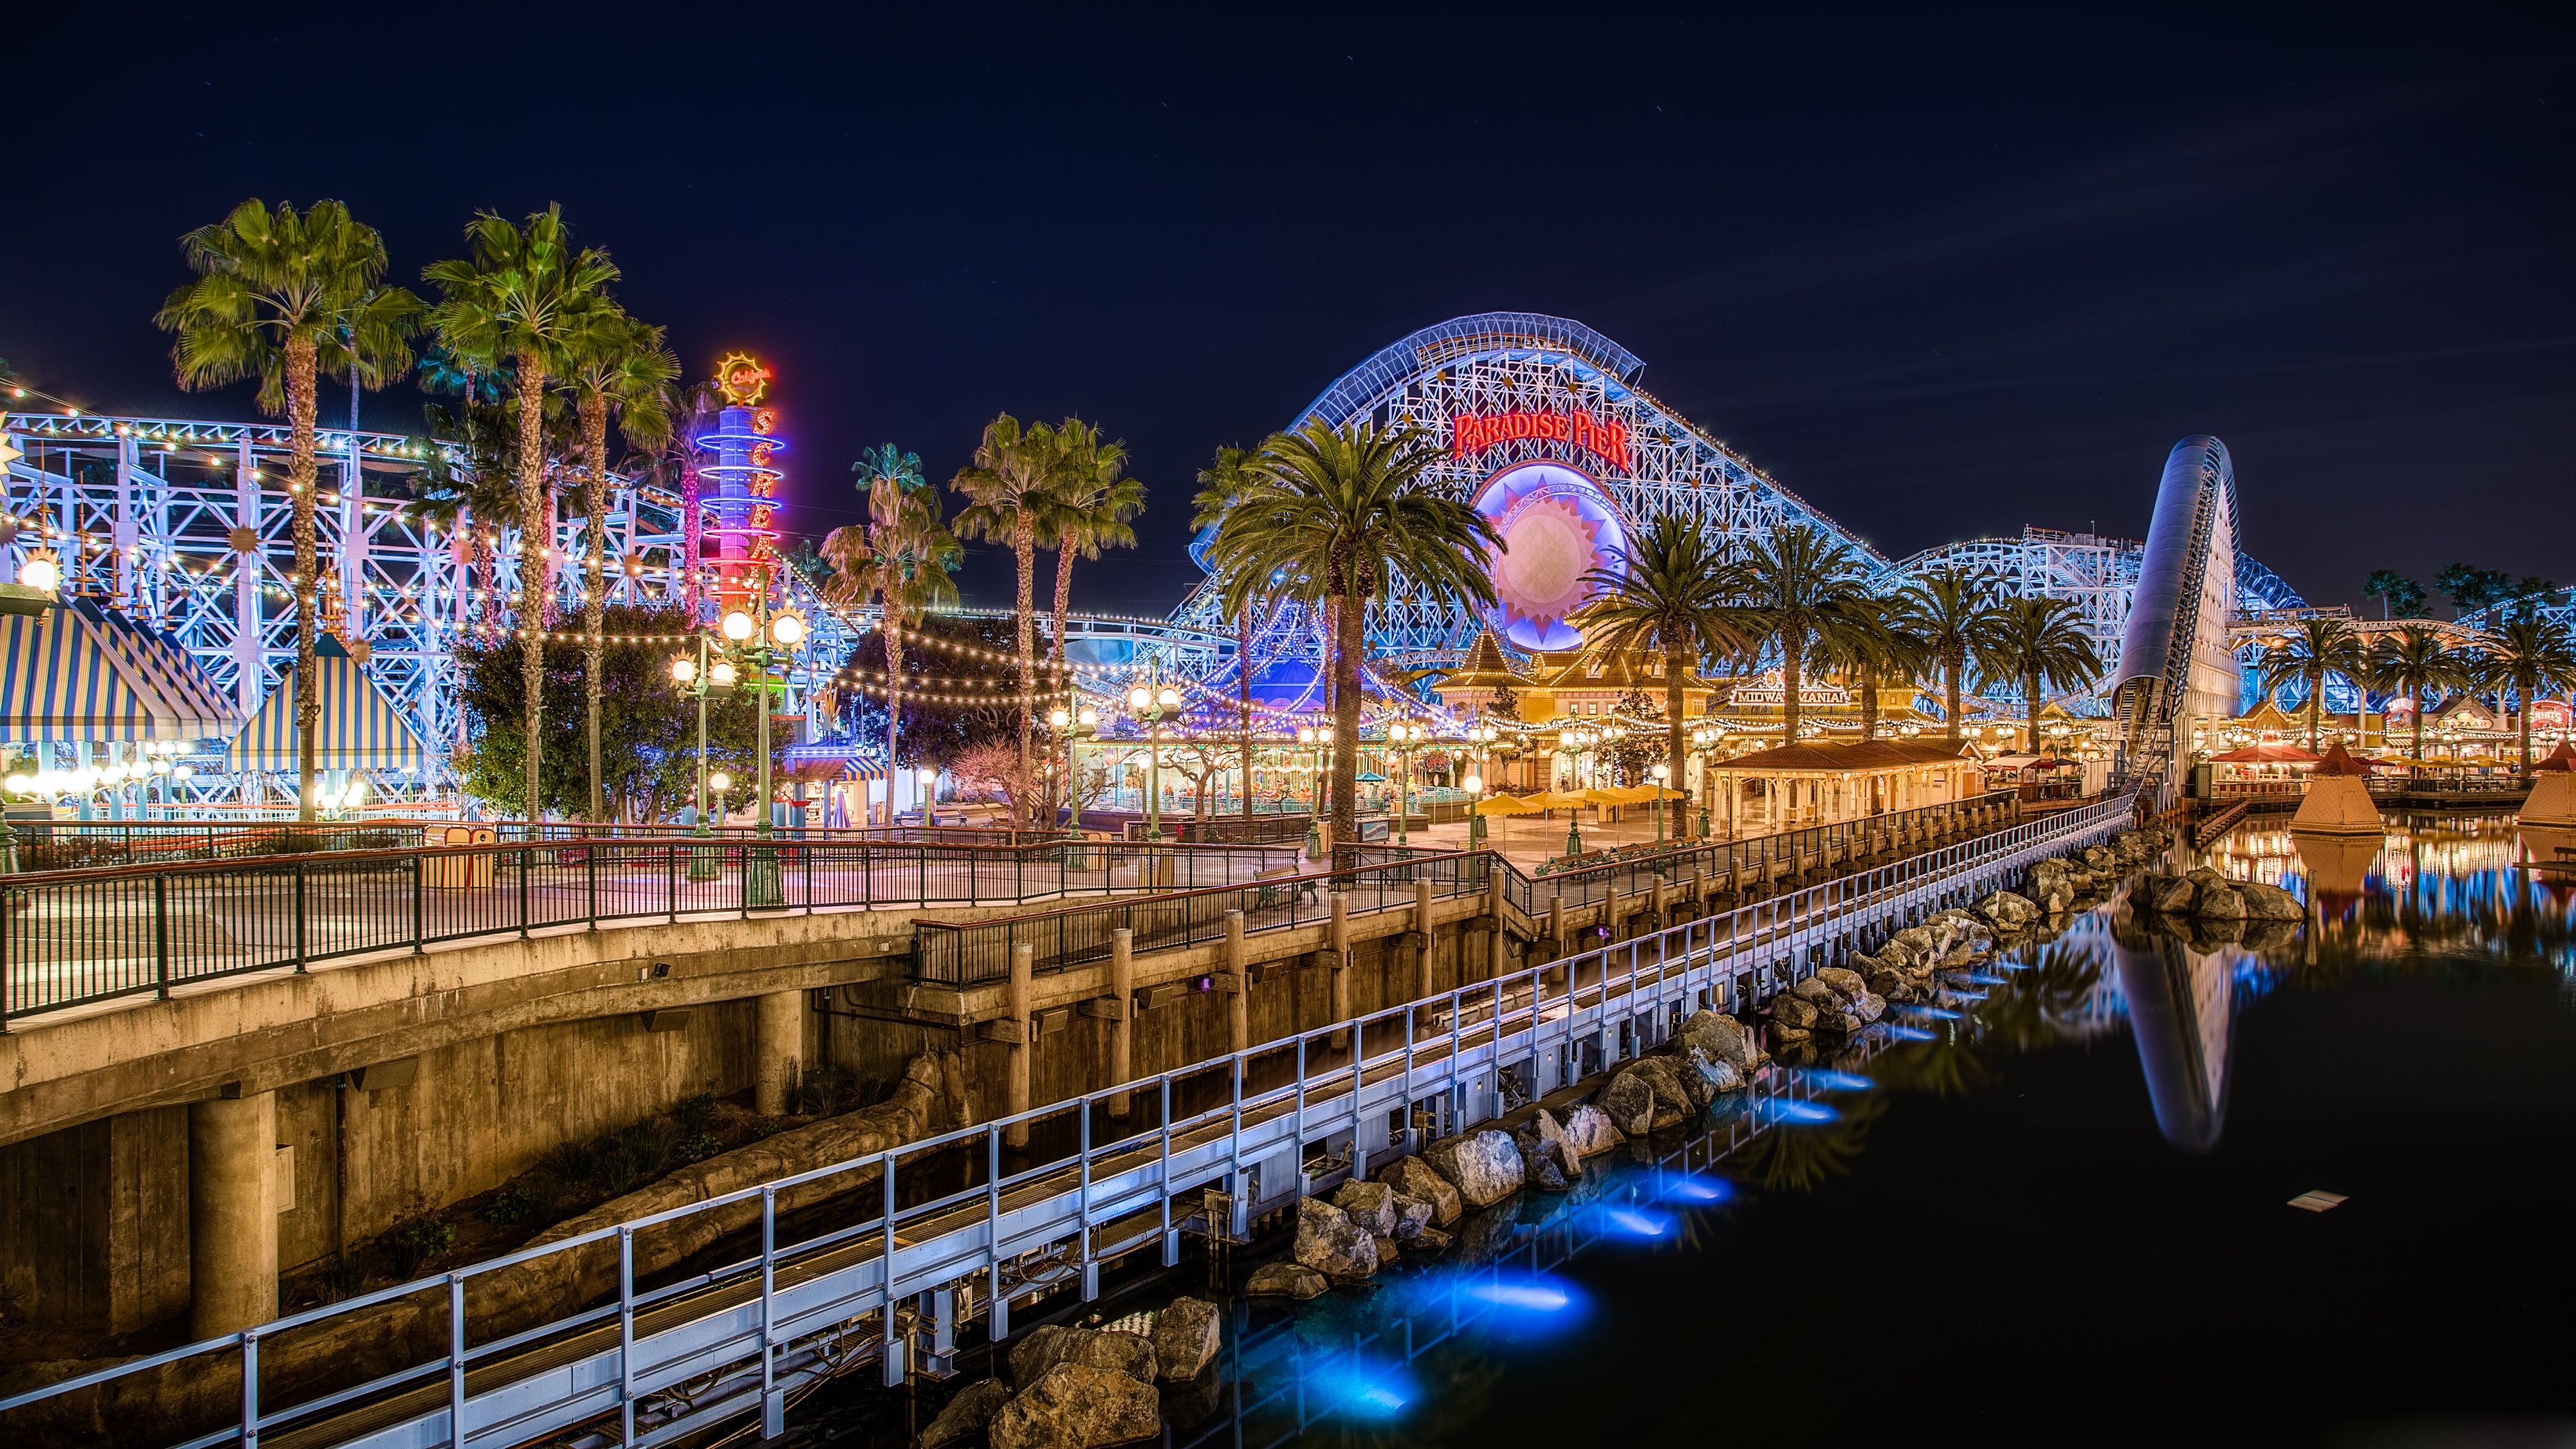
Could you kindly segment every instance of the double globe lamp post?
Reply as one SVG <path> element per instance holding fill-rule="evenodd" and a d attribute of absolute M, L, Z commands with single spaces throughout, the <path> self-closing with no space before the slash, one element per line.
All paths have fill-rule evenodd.
<path fill-rule="evenodd" d="M 1161 721 L 1178 711 L 1182 701 L 1179 692 L 1171 686 L 1161 684 L 1157 682 L 1132 686 L 1126 698 L 1132 716 L 1147 727 L 1148 767 L 1145 805 L 1146 839 L 1147 843 L 1162 843 L 1159 809 L 1159 746 Z"/>
<path fill-rule="evenodd" d="M 751 645 L 757 716 L 756 846 L 746 860 L 745 903 L 751 905 L 783 905 L 774 847 L 774 824 L 769 807 L 771 791 L 770 691 L 784 684 L 771 678 L 772 648 L 794 654 L 809 635 L 805 619 L 792 610 L 770 615 L 766 589 L 755 592 L 749 609 L 734 607 L 722 616 L 718 628 L 731 646 Z M 720 798 L 731 785 L 730 777 L 707 770 L 707 691 L 737 687 L 737 672 L 730 659 L 710 658 L 710 640 L 700 635 L 697 660 L 676 659 L 670 668 L 674 681 L 696 694 L 698 777 L 696 838 L 712 836 L 708 796 L 711 787 Z M 714 852 L 702 847 L 692 850 L 690 880 L 715 878 Z"/>

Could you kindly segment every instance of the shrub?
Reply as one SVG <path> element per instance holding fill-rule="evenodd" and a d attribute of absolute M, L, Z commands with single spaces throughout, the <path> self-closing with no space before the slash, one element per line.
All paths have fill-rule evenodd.
<path fill-rule="evenodd" d="M 725 1150 L 722 1141 L 711 1132 L 701 1131 L 681 1140 L 672 1151 L 673 1166 L 684 1166 L 714 1157 Z"/>
<path fill-rule="evenodd" d="M 539 1222 L 546 1215 L 549 1205 L 539 1194 L 525 1184 L 513 1183 L 500 1188 L 488 1199 L 481 1214 L 485 1221 L 500 1226 L 523 1226 Z"/>
<path fill-rule="evenodd" d="M 398 1277 L 409 1279 L 417 1276 L 422 1267 L 454 1244 L 457 1232 L 453 1224 L 428 1215 L 412 1215 L 399 1220 L 390 1235 L 390 1248 L 396 1264 Z"/>
<path fill-rule="evenodd" d="M 613 1197 L 625 1194 L 640 1183 L 659 1176 L 669 1165 L 679 1136 L 675 1128 L 667 1122 L 646 1122 L 625 1128 L 607 1137 L 599 1147 L 594 1182 Z"/>
<path fill-rule="evenodd" d="M 599 1170 L 600 1142 L 568 1142 L 560 1144 L 546 1152 L 540 1160 L 540 1167 L 559 1183 L 567 1186 L 591 1183 Z"/>
<path fill-rule="evenodd" d="M 717 1114 L 717 1103 L 713 1093 L 700 1093 L 681 1100 L 672 1110 L 672 1116 L 683 1128 L 696 1133 L 703 1133 L 712 1127 Z"/>

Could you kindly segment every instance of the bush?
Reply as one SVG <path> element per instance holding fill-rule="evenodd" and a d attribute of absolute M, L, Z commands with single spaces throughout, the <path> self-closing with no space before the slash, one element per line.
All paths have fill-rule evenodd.
<path fill-rule="evenodd" d="M 713 1093 L 700 1093 L 681 1100 L 672 1110 L 672 1116 L 683 1128 L 695 1133 L 704 1133 L 713 1126 L 717 1113 L 717 1103 Z"/>
<path fill-rule="evenodd" d="M 681 1140 L 672 1151 L 673 1166 L 684 1166 L 712 1158 L 725 1150 L 722 1141 L 711 1132 L 701 1131 Z"/>
<path fill-rule="evenodd" d="M 610 1135 L 599 1147 L 593 1181 L 612 1197 L 623 1195 L 641 1183 L 657 1177 L 669 1167 L 678 1138 L 677 1130 L 668 1122 L 639 1123 Z"/>
<path fill-rule="evenodd" d="M 417 1276 L 424 1265 L 452 1246 L 456 1238 L 456 1230 L 453 1224 L 428 1215 L 413 1215 L 399 1220 L 390 1235 L 390 1247 L 399 1277 L 409 1279 Z"/>
<path fill-rule="evenodd" d="M 860 1105 L 858 1086 L 848 1074 L 835 1067 L 823 1066 L 806 1073 L 799 1087 L 792 1110 L 800 1114 L 832 1116 Z"/>
<path fill-rule="evenodd" d="M 514 1183 L 505 1186 L 494 1193 L 484 1206 L 481 1214 L 485 1221 L 500 1226 L 523 1226 L 540 1222 L 547 1214 L 550 1204 L 527 1185 Z"/>
<path fill-rule="evenodd" d="M 600 1142 L 568 1142 L 557 1145 L 542 1156 L 539 1166 L 558 1183 L 567 1186 L 590 1184 L 599 1170 Z"/>

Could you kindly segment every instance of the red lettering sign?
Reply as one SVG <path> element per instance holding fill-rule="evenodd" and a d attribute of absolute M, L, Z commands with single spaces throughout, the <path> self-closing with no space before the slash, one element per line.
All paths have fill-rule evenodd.
<path fill-rule="evenodd" d="M 1483 415 L 1459 413 L 1451 415 L 1453 457 L 1464 460 L 1508 442 L 1524 439 L 1565 443 L 1621 470 L 1632 467 L 1628 431 L 1624 423 L 1596 417 L 1585 410 L 1575 409 L 1567 413 L 1512 411 Z"/>

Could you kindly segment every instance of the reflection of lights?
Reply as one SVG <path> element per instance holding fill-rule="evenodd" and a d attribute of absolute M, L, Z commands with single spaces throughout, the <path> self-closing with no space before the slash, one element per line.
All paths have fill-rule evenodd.
<path fill-rule="evenodd" d="M 1308 1377 L 1308 1385 L 1327 1399 L 1333 1410 L 1370 1418 L 1390 1417 L 1407 1407 L 1416 1393 L 1414 1386 L 1395 1365 L 1357 1358 L 1314 1370 Z"/>
<path fill-rule="evenodd" d="M 1774 1098 L 1765 1104 L 1767 1113 L 1774 1121 L 1802 1125 L 1822 1125 L 1839 1119 L 1839 1112 L 1829 1105 L 1784 1098 Z"/>
<path fill-rule="evenodd" d="M 1935 1034 L 1925 1029 L 1901 1024 L 1886 1024 L 1883 1029 L 1890 1040 L 1902 1042 L 1920 1042 L 1936 1040 Z"/>
<path fill-rule="evenodd" d="M 1931 1020 L 1956 1021 L 1961 1019 L 1960 1013 L 1942 1008 L 1932 1006 L 1912 1004 L 1904 1004 L 1898 1008 L 1907 1015 Z"/>
<path fill-rule="evenodd" d="M 1667 1215 L 1640 1208 L 1621 1206 L 1612 1206 L 1601 1209 L 1600 1222 L 1606 1235 L 1643 1240 L 1657 1240 L 1665 1236 L 1673 1227 L 1673 1220 Z"/>
<path fill-rule="evenodd" d="M 1860 1092 L 1874 1089 L 1875 1082 L 1866 1076 L 1829 1069 L 1810 1069 L 1800 1073 L 1801 1079 L 1830 1091 Z"/>
<path fill-rule="evenodd" d="M 1734 1194 L 1733 1185 L 1724 1179 L 1685 1174 L 1669 1180 L 1664 1187 L 1663 1198 L 1668 1201 L 1708 1204 L 1722 1203 L 1731 1200 Z"/>

